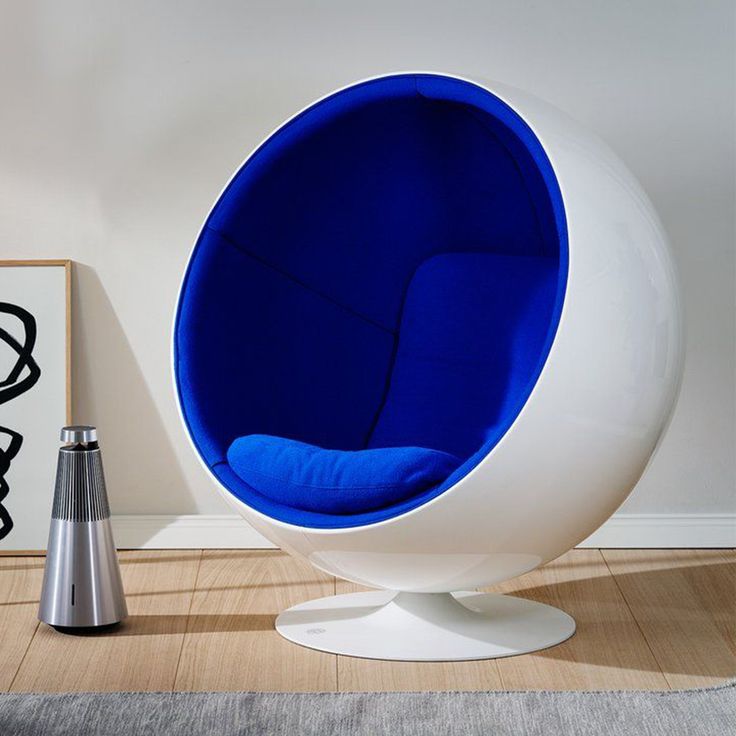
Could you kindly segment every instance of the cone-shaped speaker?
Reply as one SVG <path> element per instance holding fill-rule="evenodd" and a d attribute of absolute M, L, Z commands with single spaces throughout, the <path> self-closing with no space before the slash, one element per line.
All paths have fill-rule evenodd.
<path fill-rule="evenodd" d="M 107 626 L 117 623 L 128 615 L 110 520 L 110 515 L 100 452 L 95 427 L 72 426 L 61 429 L 61 440 L 66 444 L 60 448 L 44 577 L 38 617 L 41 621 L 63 630 Z"/>

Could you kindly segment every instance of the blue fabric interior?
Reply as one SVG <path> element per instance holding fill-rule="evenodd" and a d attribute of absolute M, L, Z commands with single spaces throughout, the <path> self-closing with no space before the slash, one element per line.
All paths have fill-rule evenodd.
<path fill-rule="evenodd" d="M 242 480 L 263 495 L 280 504 L 308 511 L 331 514 L 350 514 L 384 508 L 427 490 L 444 480 L 462 462 L 459 458 L 446 453 L 419 447 L 386 447 L 354 451 L 332 450 L 285 438 L 265 435 L 248 435 L 233 442 L 227 453 L 228 464 Z"/>
<path fill-rule="evenodd" d="M 485 253 L 435 255 L 420 266 L 409 285 L 402 316 L 397 349 L 386 398 L 367 446 L 386 447 L 414 444 L 443 451 L 466 458 L 507 426 L 509 418 L 516 414 L 538 362 L 549 325 L 549 305 L 554 302 L 557 276 L 556 258 L 512 256 Z"/>
<path fill-rule="evenodd" d="M 310 107 L 270 137 L 236 174 L 208 218 L 188 266 L 175 324 L 175 373 L 183 413 L 198 452 L 228 490 L 254 508 L 273 518 L 306 527 L 356 527 L 398 515 L 442 493 L 487 455 L 511 425 L 532 390 L 551 346 L 563 303 L 567 269 L 565 217 L 559 187 L 542 146 L 522 119 L 494 95 L 468 82 L 437 75 L 397 75 L 355 85 Z M 329 449 L 348 451 L 401 446 L 448 452 L 464 461 L 447 478 L 406 498 L 389 500 L 377 508 L 314 506 L 308 508 L 260 493 L 233 471 L 226 452 L 235 439 L 250 434 L 272 435 Z"/>

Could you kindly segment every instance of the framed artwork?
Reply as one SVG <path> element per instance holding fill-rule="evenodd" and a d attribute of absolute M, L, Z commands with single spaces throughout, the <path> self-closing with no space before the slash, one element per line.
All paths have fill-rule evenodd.
<path fill-rule="evenodd" d="M 71 260 L 0 261 L 0 550 L 42 550 L 46 548 L 53 497 L 60 428 L 71 423 Z"/>

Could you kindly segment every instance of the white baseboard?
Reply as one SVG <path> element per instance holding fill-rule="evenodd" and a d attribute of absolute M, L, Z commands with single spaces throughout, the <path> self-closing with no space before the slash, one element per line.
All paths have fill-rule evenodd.
<path fill-rule="evenodd" d="M 112 520 L 116 543 L 120 548 L 165 549 L 197 548 L 272 548 L 275 546 L 236 515 L 116 515 Z M 736 548 L 736 514 L 621 514 L 615 515 L 579 546 L 598 548 Z"/>
<path fill-rule="evenodd" d="M 238 515 L 112 515 L 112 524 L 116 544 L 119 548 L 134 549 L 179 549 L 194 548 L 231 549 L 245 548 L 249 549 L 274 548 L 275 545 L 258 533 Z"/>
<path fill-rule="evenodd" d="M 729 548 L 736 547 L 736 514 L 629 514 L 622 513 L 614 515 L 595 532 L 578 546 L 600 548 Z"/>

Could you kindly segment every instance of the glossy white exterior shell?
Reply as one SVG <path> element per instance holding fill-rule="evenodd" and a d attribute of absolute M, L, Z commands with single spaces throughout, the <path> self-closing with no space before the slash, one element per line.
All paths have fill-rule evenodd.
<path fill-rule="evenodd" d="M 572 548 L 602 524 L 624 500 L 639 479 L 667 423 L 678 390 L 682 360 L 681 319 L 676 275 L 663 230 L 650 202 L 632 175 L 602 142 L 556 108 L 513 88 L 476 82 L 509 104 L 530 126 L 545 149 L 557 176 L 565 208 L 569 239 L 569 271 L 566 296 L 556 337 L 538 382 L 516 421 L 489 455 L 461 481 L 441 495 L 402 516 L 363 527 L 343 529 L 311 529 L 286 524 L 258 513 L 221 488 L 224 497 L 263 535 L 291 553 L 303 556 L 325 572 L 371 586 L 413 592 L 444 592 L 487 585 L 520 575 Z"/>

